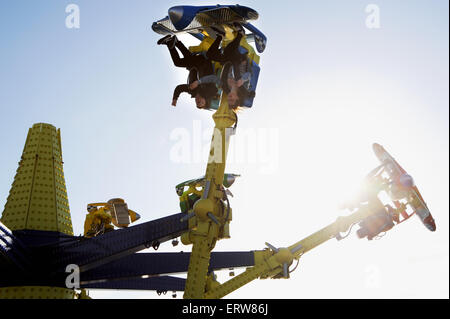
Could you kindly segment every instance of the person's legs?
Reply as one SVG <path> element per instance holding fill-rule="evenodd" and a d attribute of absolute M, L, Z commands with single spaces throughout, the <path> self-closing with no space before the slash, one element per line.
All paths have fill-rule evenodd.
<path fill-rule="evenodd" d="M 225 63 L 223 67 L 220 79 L 220 85 L 224 93 L 225 92 L 227 95 L 230 91 L 230 87 L 228 85 L 228 81 L 229 73 L 231 70 L 232 64 L 228 62 L 229 63 Z"/>
<path fill-rule="evenodd" d="M 194 68 L 190 69 L 188 77 L 188 84 L 190 84 L 197 80 L 198 80 L 198 73 L 197 68 L 193 67 Z"/>
<path fill-rule="evenodd" d="M 210 59 L 214 61 L 221 62 L 225 62 L 224 57 L 219 48 L 220 44 L 222 40 L 222 36 L 218 35 L 217 36 L 215 40 L 206 53 L 206 56 Z"/>
<path fill-rule="evenodd" d="M 236 53 L 240 54 L 238 50 L 241 40 L 243 36 L 241 33 L 238 33 L 234 39 L 226 46 L 223 53 L 224 57 L 228 59 L 227 61 L 231 61 L 231 57 L 232 59 Z"/>
<path fill-rule="evenodd" d="M 240 62 L 235 59 L 234 58 L 232 62 L 233 68 L 233 70 L 234 80 L 237 81 L 242 78 L 240 77 L 242 76 L 240 70 Z"/>
<path fill-rule="evenodd" d="M 192 52 L 180 41 L 175 37 L 175 45 L 180 51 L 183 55 L 185 57 L 192 55 Z"/>
<path fill-rule="evenodd" d="M 243 33 L 239 32 L 230 44 L 225 48 L 224 53 L 224 54 L 228 60 L 232 62 L 233 66 L 234 76 L 234 78 L 236 81 L 240 79 L 242 75 L 241 74 L 241 65 L 244 60 L 245 62 L 247 58 L 247 54 L 240 53 L 239 48 L 243 35 Z"/>
<path fill-rule="evenodd" d="M 162 40 L 166 39 L 165 41 L 161 41 L 161 44 L 166 44 L 167 46 L 173 62 L 175 66 L 180 67 L 184 67 L 189 68 L 193 66 L 194 61 L 191 59 L 193 55 L 186 47 L 183 43 L 176 38 L 176 36 L 172 36 L 168 41 L 165 36 Z M 182 54 L 184 58 L 180 58 L 180 56 L 176 48 L 178 48 Z"/>
<path fill-rule="evenodd" d="M 213 68 L 212 61 L 204 56 L 203 54 L 194 54 L 196 55 L 192 55 L 189 59 L 190 62 L 189 62 L 191 66 L 197 69 L 198 75 L 199 78 L 210 75 L 214 74 L 214 70 Z"/>
<path fill-rule="evenodd" d="M 181 59 L 178 53 L 178 52 L 175 47 L 173 48 L 169 48 L 169 51 L 173 61 L 174 65 L 178 67 L 185 67 L 189 69 L 196 66 L 197 70 L 201 64 L 201 62 L 206 59 L 205 58 L 201 56 L 195 55 L 189 52 L 191 54 L 187 55 L 183 55 L 185 56 Z"/>
<path fill-rule="evenodd" d="M 186 58 L 181 59 L 176 48 L 172 48 L 168 47 L 172 60 L 175 66 L 180 67 L 188 67 L 188 62 Z"/>
<path fill-rule="evenodd" d="M 238 33 L 234 39 L 225 47 L 223 54 L 223 59 L 232 63 L 233 67 L 234 75 L 235 80 L 239 80 L 241 78 L 240 65 L 245 55 L 241 54 L 239 51 L 240 42 L 241 42 L 243 35 L 242 33 Z"/>

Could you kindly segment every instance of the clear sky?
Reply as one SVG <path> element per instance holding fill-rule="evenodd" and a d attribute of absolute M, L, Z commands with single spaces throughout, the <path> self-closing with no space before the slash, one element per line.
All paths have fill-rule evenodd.
<path fill-rule="evenodd" d="M 449 218 L 449 82 L 448 1 L 426 1 L 309 1 L 246 1 L 239 3 L 256 9 L 261 17 L 254 24 L 268 36 L 267 50 L 261 56 L 261 73 L 253 109 L 240 113 L 237 135 L 231 139 L 228 171 L 243 175 L 233 186 L 231 239 L 218 242 L 216 250 L 261 250 L 266 240 L 276 246 L 287 246 L 318 230 L 348 212 L 339 210 L 339 204 L 353 195 L 365 174 L 378 164 L 370 146 L 375 142 L 382 144 L 415 179 L 437 223 L 437 231 L 431 234 L 415 217 L 390 231 L 381 241 L 358 240 L 355 234 L 340 242 L 332 240 L 303 256 L 298 267 L 289 280 L 257 280 L 227 296 L 233 298 L 449 298 Z M 189 97 L 183 95 L 175 109 L 170 104 L 173 87 L 187 79 L 186 71 L 173 66 L 166 48 L 155 44 L 159 36 L 150 30 L 152 22 L 166 16 L 168 7 L 181 4 L 217 4 L 200 1 L 183 2 L 175 1 L 113 0 L 31 1 L 0 1 L 0 140 L 2 152 L 0 159 L 0 207 L 4 205 L 21 155 L 28 128 L 39 122 L 50 123 L 61 129 L 65 177 L 75 234 L 82 234 L 86 204 L 121 197 L 147 221 L 178 212 L 178 200 L 174 187 L 178 182 L 204 175 L 212 125 L 211 112 L 197 110 Z M 158 298 L 155 292 L 90 291 L 94 298 Z M 65 7 L 72 2 L 80 7 L 80 29 L 67 29 Z M 380 14 L 380 28 L 368 28 L 366 6 L 376 3 Z M 189 251 L 192 247 L 172 246 L 166 242 L 159 251 Z M 229 278 L 226 272 L 218 275 L 221 282 Z M 183 153 L 176 152 L 181 144 Z"/>

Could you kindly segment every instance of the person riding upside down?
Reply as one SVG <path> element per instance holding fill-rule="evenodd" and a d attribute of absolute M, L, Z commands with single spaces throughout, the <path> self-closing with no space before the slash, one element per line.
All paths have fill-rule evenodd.
<path fill-rule="evenodd" d="M 210 108 L 211 100 L 218 98 L 218 89 L 217 87 L 218 79 L 214 72 L 213 63 L 203 52 L 197 53 L 193 53 L 180 41 L 174 36 L 168 35 L 159 40 L 157 43 L 161 45 L 167 45 L 174 64 L 176 67 L 186 67 L 189 71 L 188 84 L 183 84 L 179 85 L 175 88 L 171 105 L 176 106 L 177 101 L 181 93 L 185 92 L 191 95 L 195 100 L 197 108 L 204 109 Z M 184 58 L 180 58 L 177 48 L 182 54 Z"/>
<path fill-rule="evenodd" d="M 195 99 L 197 107 L 202 109 L 206 109 L 210 108 L 212 100 L 218 99 L 218 87 L 222 89 L 227 95 L 227 99 L 229 107 L 234 109 L 243 104 L 246 99 L 255 97 L 255 92 L 249 90 L 250 86 L 251 74 L 248 70 L 249 66 L 248 52 L 243 53 L 239 49 L 242 38 L 245 36 L 245 32 L 240 24 L 234 24 L 237 29 L 235 38 L 227 45 L 223 48 L 220 48 L 224 35 L 222 31 L 214 27 L 211 28 L 216 31 L 217 36 L 211 45 L 208 46 L 206 51 L 195 53 L 191 52 L 187 47 L 174 36 L 168 35 L 159 40 L 157 43 L 167 45 L 175 66 L 188 68 L 189 72 L 188 84 L 182 84 L 177 86 L 173 95 L 172 105 L 176 106 L 177 100 L 181 93 L 185 92 L 190 94 Z M 222 66 L 222 71 L 220 79 L 214 72 L 214 62 L 219 62 Z M 177 49 L 183 54 L 183 58 L 180 58 L 178 51 Z"/>
<path fill-rule="evenodd" d="M 251 76 L 251 74 L 248 70 L 248 57 L 247 53 L 242 53 L 239 49 L 240 43 L 245 34 L 244 30 L 238 25 L 238 31 L 235 37 L 226 47 L 221 50 L 219 47 L 222 41 L 223 37 L 220 33 L 220 30 L 215 29 L 218 34 L 214 42 L 205 54 L 211 60 L 221 63 L 223 66 L 220 82 L 220 86 L 227 95 L 228 104 L 231 108 L 235 109 L 243 103 L 246 98 L 253 98 L 256 93 L 249 91 Z"/>
<path fill-rule="evenodd" d="M 255 92 L 248 90 L 249 80 L 249 72 L 244 73 L 244 75 L 238 80 L 235 79 L 235 73 L 232 64 L 229 62 L 224 65 L 221 76 L 220 81 L 220 86 L 227 96 L 228 105 L 233 109 L 235 109 L 242 105 L 243 101 L 249 98 L 255 98 Z"/>

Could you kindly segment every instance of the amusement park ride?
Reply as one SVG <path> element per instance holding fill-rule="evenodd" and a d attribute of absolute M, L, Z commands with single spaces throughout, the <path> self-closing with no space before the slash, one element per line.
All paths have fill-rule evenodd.
<path fill-rule="evenodd" d="M 74 237 L 63 171 L 60 131 L 50 124 L 39 123 L 30 128 L 14 181 L 1 218 L 0 227 L 0 298 L 89 298 L 86 289 L 127 289 L 184 292 L 183 297 L 189 299 L 222 298 L 258 278 L 289 278 L 291 264 L 310 250 L 331 239 L 341 240 L 353 224 L 359 224 L 358 237 L 372 239 L 415 214 L 430 231 L 435 231 L 436 226 L 425 202 L 410 176 L 381 145 L 374 144 L 373 149 L 380 163 L 365 179 L 364 190 L 358 201 L 348 207 L 350 215 L 342 217 L 319 231 L 285 248 L 277 248 L 267 243 L 264 250 L 233 252 L 213 252 L 216 241 L 230 237 L 229 230 L 233 212 L 230 206 L 228 189 L 238 175 L 224 173 L 230 137 L 236 133 L 236 113 L 228 105 L 226 93 L 222 92 L 213 116 L 215 127 L 205 176 L 176 185 L 176 191 L 180 200 L 181 213 L 131 226 L 140 216 L 128 208 L 124 200 L 118 198 L 102 203 L 88 204 L 84 235 Z M 192 52 L 206 50 L 219 32 L 224 35 L 222 46 L 226 46 L 235 36 L 237 26 L 241 24 L 248 32 L 239 45 L 247 52 L 252 76 L 250 90 L 255 90 L 259 74 L 259 56 L 248 42 L 254 42 L 257 52 L 262 54 L 266 45 L 266 37 L 248 21 L 258 19 L 258 13 L 251 8 L 237 6 L 179 6 L 171 8 L 167 17 L 154 23 L 151 29 L 162 35 L 188 33 L 201 41 L 199 46 L 190 48 Z M 175 245 L 179 236 L 184 245 L 192 245 L 191 253 L 137 252 L 152 247 L 156 250 L 160 244 L 170 240 Z M 246 267 L 242 273 L 223 283 L 216 281 L 215 270 Z M 76 265 L 79 270 L 79 287 L 67 287 L 68 265 Z M 383 192 L 389 195 L 390 203 L 383 203 L 378 195 Z M 249 108 L 253 103 L 253 99 L 243 102 L 241 106 Z M 187 279 L 171 276 L 187 272 Z"/>

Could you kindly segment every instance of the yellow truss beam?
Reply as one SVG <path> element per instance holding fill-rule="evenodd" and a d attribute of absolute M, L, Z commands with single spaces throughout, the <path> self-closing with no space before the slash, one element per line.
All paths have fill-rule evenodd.
<path fill-rule="evenodd" d="M 294 244 L 286 248 L 279 249 L 278 252 L 272 250 L 266 249 L 262 251 L 255 251 L 255 266 L 247 268 L 243 273 L 207 292 L 204 297 L 210 299 L 216 299 L 221 298 L 238 289 L 252 281 L 259 278 L 263 279 L 276 277 L 279 278 L 285 263 L 290 264 L 295 259 L 297 260 L 305 253 L 325 242 L 336 237 L 340 232 L 345 232 L 354 224 L 359 222 L 369 216 L 377 213 L 384 206 L 380 201 L 375 200 L 369 204 L 362 206 L 355 212 L 348 216 L 339 217 L 335 222 Z"/>
<path fill-rule="evenodd" d="M 224 194 L 223 181 L 226 163 L 226 159 L 230 137 L 233 133 L 232 125 L 236 122 L 236 114 L 228 106 L 226 94 L 222 94 L 220 106 L 213 116 L 215 127 L 212 139 L 208 163 L 205 176 L 205 185 L 203 189 L 202 197 L 196 202 L 191 213 L 195 217 L 194 221 L 190 221 L 191 230 L 182 239 L 185 244 L 193 243 L 193 246 L 188 271 L 185 291 L 183 297 L 187 299 L 199 299 L 204 297 L 207 281 L 210 256 L 211 252 L 215 245 L 216 241 L 227 236 L 227 223 L 231 220 L 231 216 L 225 212 L 223 202 Z"/>

